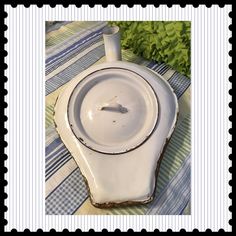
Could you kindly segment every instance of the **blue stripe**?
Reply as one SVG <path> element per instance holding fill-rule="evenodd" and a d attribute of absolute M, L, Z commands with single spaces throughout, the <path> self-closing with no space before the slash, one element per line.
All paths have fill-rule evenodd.
<path fill-rule="evenodd" d="M 48 168 L 54 164 L 55 162 L 56 161 L 64 156 L 68 154 L 68 152 L 67 148 L 63 148 L 60 152 L 56 152 L 53 156 L 52 154 L 52 157 L 50 161 L 46 161 L 46 168 Z"/>
<path fill-rule="evenodd" d="M 61 138 L 59 137 L 57 138 L 53 141 L 51 141 L 53 142 L 49 144 L 46 148 L 46 157 L 58 146 L 61 144 L 62 144 Z"/>
<path fill-rule="evenodd" d="M 68 61 L 74 57 L 79 53 L 83 51 L 96 43 L 100 42 L 102 38 L 102 36 L 100 35 L 91 40 L 91 39 L 86 42 L 73 50 L 57 60 L 51 64 L 52 65 L 47 66 L 46 71 L 46 75 L 47 75 L 56 69 L 60 66 L 64 64 Z"/>
<path fill-rule="evenodd" d="M 68 152 L 66 153 L 58 159 L 51 165 L 48 167 L 46 167 L 45 175 L 48 176 L 48 174 L 55 170 L 59 164 L 66 160 L 68 160 L 72 157 L 71 156 Z"/>
<path fill-rule="evenodd" d="M 180 98 L 182 95 L 190 85 L 191 81 L 190 79 L 185 76 L 180 74 L 181 73 L 175 72 L 170 78 L 168 81 L 171 86 L 174 89 L 174 93 L 175 91 L 177 97 Z"/>
<path fill-rule="evenodd" d="M 46 169 L 50 168 L 52 166 L 59 160 L 70 153 L 68 151 L 66 148 L 61 152 L 57 153 L 50 162 L 47 162 L 46 167 Z"/>
<path fill-rule="evenodd" d="M 179 98 L 182 96 L 182 95 L 190 85 L 191 81 L 190 79 L 183 75 L 177 72 L 176 72 L 167 80 L 173 89 L 178 99 Z M 162 63 L 160 63 L 156 62 L 156 63 L 151 62 L 146 66 L 149 68 L 153 70 L 161 75 L 164 75 L 170 68 L 170 67 Z"/>
<path fill-rule="evenodd" d="M 54 152 L 49 154 L 46 158 L 46 162 L 47 162 L 54 158 L 57 154 L 63 150 L 67 150 L 64 144 L 60 144 L 62 145 L 59 149 Z"/>
<path fill-rule="evenodd" d="M 72 159 L 74 160 L 72 156 L 70 158 L 65 160 L 57 165 L 56 168 L 49 172 L 46 176 L 46 181 L 54 175 L 54 173 L 55 173 L 63 166 Z"/>
<path fill-rule="evenodd" d="M 162 75 L 163 75 L 171 68 L 166 65 L 158 72 Z"/>
<path fill-rule="evenodd" d="M 154 69 L 156 72 L 162 75 L 164 74 L 162 73 L 163 69 L 167 66 L 166 65 L 162 63 L 163 64 L 158 65 L 158 67 Z"/>
<path fill-rule="evenodd" d="M 51 167 L 52 168 L 51 170 L 47 169 L 45 174 L 46 180 L 46 181 L 58 170 L 69 161 L 73 158 L 72 157 L 70 154 L 67 154 L 66 156 L 55 163 L 56 164 Z"/>
<path fill-rule="evenodd" d="M 49 65 L 56 59 L 54 58 L 60 58 L 62 54 L 67 53 L 72 49 L 77 47 L 77 46 L 82 44 L 84 40 L 85 40 L 91 37 L 95 37 L 98 33 L 98 35 L 101 34 L 102 34 L 102 30 L 104 27 L 103 25 L 103 27 L 87 35 L 86 37 L 82 38 L 70 46 L 56 54 L 56 55 L 51 56 L 51 57 L 46 59 L 46 64 Z"/>
<path fill-rule="evenodd" d="M 152 69 L 152 67 L 157 63 L 155 61 L 151 61 L 147 66 L 148 68 Z"/>
<path fill-rule="evenodd" d="M 77 75 L 89 67 L 97 61 L 102 57 L 103 57 L 105 53 L 104 50 L 104 45 L 101 45 L 88 53 L 86 56 L 79 59 L 78 60 L 55 76 L 54 76 L 46 81 L 46 95 L 47 95 L 54 91 L 63 85 L 68 82 Z"/>
<path fill-rule="evenodd" d="M 166 65 L 162 63 L 155 62 L 151 62 L 146 66 L 149 68 L 153 70 L 161 75 L 163 75 L 167 72 L 166 71 L 170 69 L 171 68 Z"/>

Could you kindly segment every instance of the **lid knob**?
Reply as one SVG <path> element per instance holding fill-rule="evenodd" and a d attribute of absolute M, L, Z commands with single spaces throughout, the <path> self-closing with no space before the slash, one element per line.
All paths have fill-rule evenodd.
<path fill-rule="evenodd" d="M 107 104 L 103 106 L 102 106 L 100 110 L 103 111 L 108 111 L 122 113 L 127 113 L 128 111 L 128 109 L 120 104 L 116 103 L 110 103 L 112 104 Z"/>

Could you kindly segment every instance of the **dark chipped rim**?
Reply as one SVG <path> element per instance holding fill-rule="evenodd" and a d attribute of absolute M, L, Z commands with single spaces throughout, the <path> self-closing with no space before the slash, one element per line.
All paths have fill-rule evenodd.
<path fill-rule="evenodd" d="M 83 174 L 78 164 L 78 167 L 85 182 L 86 188 L 87 188 L 90 201 L 93 206 L 99 208 L 104 209 L 108 208 L 107 209 L 114 207 L 121 207 L 138 205 L 143 204 L 141 205 L 147 204 L 153 201 L 155 197 L 156 194 L 157 182 L 160 170 L 161 163 L 163 159 L 164 155 L 164 154 L 172 136 L 174 131 L 176 127 L 177 122 L 179 117 L 179 110 L 176 115 L 176 119 L 171 135 L 167 138 L 159 159 L 157 162 L 155 174 L 155 184 L 153 192 L 149 199 L 142 201 L 126 201 L 118 203 L 114 202 L 109 202 L 101 204 L 95 203 L 93 200 L 92 196 L 87 179 L 86 178 Z M 63 142 L 63 139 L 59 133 L 57 129 L 57 123 L 56 125 L 54 118 L 53 121 L 55 128 L 59 136 L 62 140 Z M 58 97 L 56 99 L 54 107 L 54 109 L 58 100 L 59 94 Z M 55 116 L 55 108 L 54 110 L 53 117 Z M 73 156 L 71 152 L 67 149 L 69 153 Z"/>
<path fill-rule="evenodd" d="M 171 130 L 166 140 L 165 145 L 164 145 L 158 161 L 157 160 L 155 175 L 155 184 L 153 192 L 151 196 L 147 200 L 141 201 L 127 201 L 116 203 L 118 202 L 110 202 L 99 204 L 94 202 L 92 196 L 87 179 L 86 178 L 83 174 L 78 164 L 78 167 L 84 179 L 89 196 L 90 201 L 93 206 L 99 208 L 104 209 L 108 209 L 114 207 L 131 206 L 143 204 L 142 205 L 152 202 L 154 200 L 156 193 L 157 184 L 157 180 L 159 175 L 161 163 L 163 159 L 166 149 L 173 134 L 177 124 L 179 117 L 179 113 L 178 100 L 172 88 L 173 87 L 170 87 L 176 99 L 177 103 L 177 110 L 175 118 L 176 118 Z M 55 121 L 55 110 L 60 94 L 56 98 L 54 106 L 53 118 L 53 122 L 55 126 L 56 132 L 57 130 L 58 135 L 61 139 L 63 142 L 63 139 L 59 133 L 57 127 L 57 125 Z M 154 71 L 151 70 L 152 72 L 157 74 L 164 80 L 161 75 L 160 75 Z M 73 156 L 71 152 L 67 149 L 71 155 L 72 156 Z M 167 81 L 164 82 L 168 83 Z"/>
<path fill-rule="evenodd" d="M 164 155 L 165 152 L 168 145 L 173 134 L 173 131 L 172 134 L 171 133 L 170 138 L 166 139 L 166 142 L 163 148 L 163 150 L 158 161 L 157 162 L 155 174 L 155 184 L 154 189 L 152 194 L 147 200 L 141 201 L 126 201 L 118 203 L 114 202 L 109 202 L 101 204 L 100 204 L 93 202 L 91 195 L 89 195 L 90 197 L 90 201 L 93 206 L 99 208 L 104 209 L 108 208 L 107 209 L 114 207 L 123 207 L 127 206 L 144 205 L 149 203 L 153 201 L 156 195 L 157 182 L 160 170 L 161 163 L 163 159 Z M 86 183 L 86 184 L 89 190 L 89 187 L 86 179 Z M 179 118 L 175 119 L 178 120 L 178 119 Z M 83 178 L 87 179 L 85 177 Z M 177 115 L 178 117 L 178 114 Z M 177 124 L 177 121 L 176 122 Z M 89 192 L 90 194 L 90 191 Z"/>
<path fill-rule="evenodd" d="M 123 151 L 111 153 L 107 152 L 105 152 L 95 149 L 90 146 L 87 145 L 81 137 L 77 137 L 79 136 L 74 132 L 73 127 L 70 123 L 69 110 L 69 105 L 73 94 L 76 88 L 89 76 L 99 71 L 110 69 L 119 69 L 128 71 L 137 75 L 143 79 L 149 86 L 150 88 L 153 92 L 155 96 L 158 108 L 159 110 L 160 108 L 159 99 L 155 91 L 150 83 L 142 76 L 136 72 L 132 70 L 126 68 L 111 66 L 113 67 L 99 69 L 94 71 L 82 78 L 74 88 L 70 95 L 67 107 L 67 118 L 70 125 L 72 127 L 71 130 L 75 136 L 79 141 L 82 144 L 93 151 L 103 154 L 110 155 L 118 155 L 126 153 L 132 151 L 137 148 L 144 144 L 149 138 L 152 135 L 156 128 L 158 123 L 159 123 L 159 116 L 157 116 L 157 118 L 155 122 L 155 124 L 150 132 L 146 135 L 145 139 L 135 146 Z"/>

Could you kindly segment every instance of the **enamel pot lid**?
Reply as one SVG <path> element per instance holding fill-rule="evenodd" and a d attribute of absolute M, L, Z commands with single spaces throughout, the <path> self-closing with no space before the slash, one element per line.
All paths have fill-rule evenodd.
<path fill-rule="evenodd" d="M 68 105 L 68 120 L 72 131 L 79 141 L 87 147 L 95 151 L 108 154 L 118 154 L 127 152 L 134 149 L 139 146 L 147 140 L 154 130 L 158 120 L 158 99 L 153 89 L 147 81 L 136 72 L 123 68 L 105 68 L 93 72 L 81 80 L 73 90 L 70 97 Z"/>

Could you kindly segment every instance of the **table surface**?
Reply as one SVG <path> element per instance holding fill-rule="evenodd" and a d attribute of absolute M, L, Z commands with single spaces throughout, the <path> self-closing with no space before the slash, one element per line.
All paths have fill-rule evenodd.
<path fill-rule="evenodd" d="M 95 215 L 99 214 L 104 215 L 171 215 L 190 214 L 191 179 L 190 176 L 191 125 L 190 106 L 190 79 L 182 75 L 165 64 L 146 60 L 133 54 L 130 50 L 122 50 L 122 56 L 123 60 L 133 62 L 147 67 L 162 75 L 167 80 L 174 90 L 178 98 L 179 106 L 179 115 L 177 125 L 164 154 L 159 173 L 154 201 L 146 205 L 142 205 L 101 209 L 93 207 L 90 202 L 87 189 L 78 166 L 57 134 L 53 120 L 54 107 L 57 97 L 66 84 L 84 70 L 95 64 L 104 63 L 104 48 L 102 36 L 102 31 L 108 22 L 56 22 L 54 25 L 52 22 L 46 31 L 46 61 L 45 69 L 46 109 L 45 125 L 46 129 L 46 158 L 45 162 L 46 200 L 46 214 L 51 215 Z"/>

